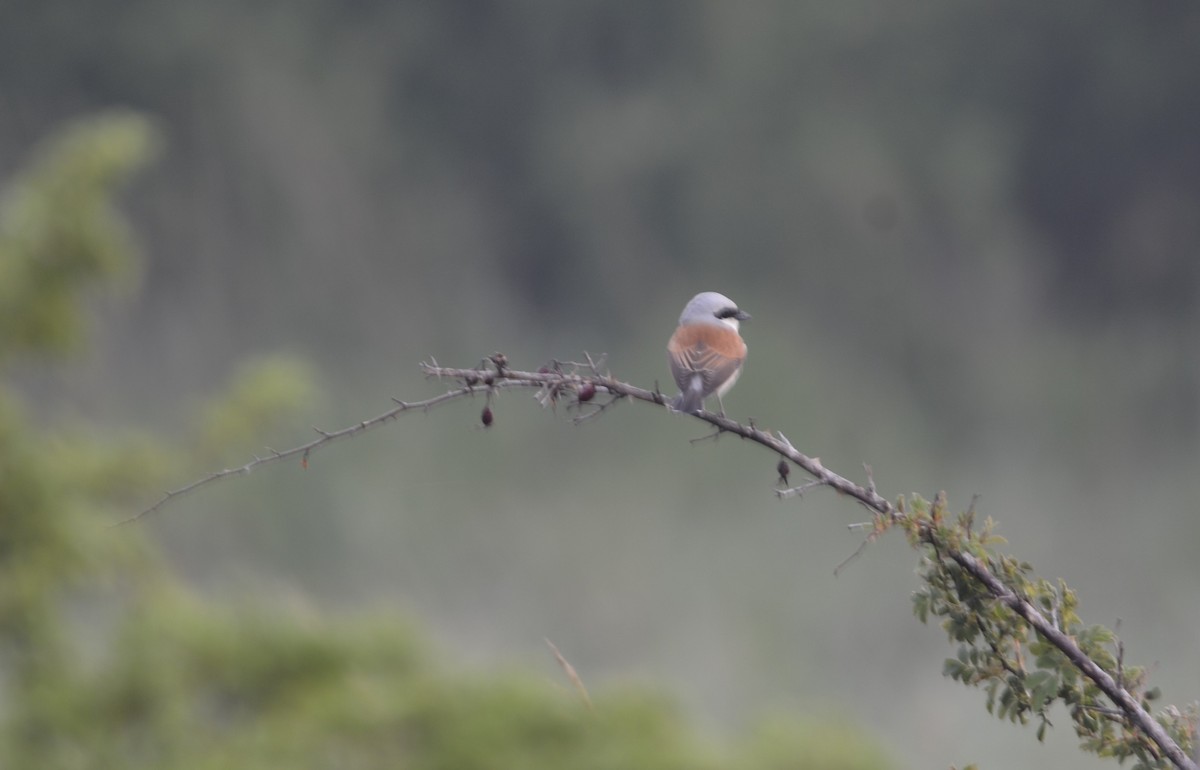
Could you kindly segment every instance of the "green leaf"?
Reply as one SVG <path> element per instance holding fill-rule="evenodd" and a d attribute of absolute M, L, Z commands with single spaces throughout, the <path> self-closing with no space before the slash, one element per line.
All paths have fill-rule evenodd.
<path fill-rule="evenodd" d="M 1030 695 L 1030 705 L 1033 711 L 1041 713 L 1049 702 L 1056 696 L 1059 688 L 1059 681 L 1053 672 L 1040 670 L 1032 673 L 1026 677 L 1025 685 Z"/>
<path fill-rule="evenodd" d="M 924 592 L 918 592 L 913 597 L 913 612 L 922 623 L 927 623 L 930 606 L 930 596 Z"/>

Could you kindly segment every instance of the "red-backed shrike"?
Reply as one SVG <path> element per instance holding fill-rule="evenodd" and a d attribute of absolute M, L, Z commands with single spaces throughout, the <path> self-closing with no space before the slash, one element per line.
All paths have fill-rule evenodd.
<path fill-rule="evenodd" d="M 748 314 L 740 310 L 732 300 L 716 292 L 704 292 L 693 297 L 683 310 L 677 328 L 668 343 L 668 359 L 673 376 L 682 393 L 669 404 L 676 412 L 695 413 L 703 408 L 704 400 L 715 393 L 724 416 L 722 397 L 737 381 L 745 359 L 747 348 L 739 333 L 739 322 L 751 318 Z"/>

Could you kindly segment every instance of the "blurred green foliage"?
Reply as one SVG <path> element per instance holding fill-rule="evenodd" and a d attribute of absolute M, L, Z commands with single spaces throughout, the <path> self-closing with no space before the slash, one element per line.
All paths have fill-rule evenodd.
<path fill-rule="evenodd" d="M 176 471 L 250 440 L 311 396 L 311 375 L 301 363 L 278 356 L 244 369 L 224 395 L 201 410 L 191 450 L 176 449 L 147 436 L 86 435 L 80 428 L 33 424 L 8 389 L 0 390 L 0 764 L 6 768 L 408 768 L 423 770 L 602 768 L 814 768 L 880 768 L 887 763 L 864 737 L 844 727 L 781 722 L 748 743 L 743 756 L 730 756 L 689 728 L 673 705 L 633 690 L 600 694 L 590 710 L 570 690 L 531 674 L 458 672 L 438 666 L 417 631 L 389 617 L 331 618 L 276 607 L 214 605 L 181 587 L 138 527 L 106 528 L 114 513 Z M 143 119 L 123 113 L 76 122 L 56 137 L 9 187 L 0 248 L 0 273 L 14 279 L 5 285 L 0 350 L 7 355 L 60 350 L 79 330 L 82 295 L 131 266 L 130 238 L 111 204 L 115 188 L 148 155 L 154 133 Z"/>
<path fill-rule="evenodd" d="M 53 141 L 40 149 L 29 170 L 10 185 L 0 206 L 0 363 L 14 352 L 62 350 L 77 340 L 81 324 L 78 292 L 88 284 L 108 285 L 116 278 L 130 275 L 133 247 L 126 223 L 111 212 L 110 193 L 150 156 L 156 136 L 149 122 L 132 114 L 116 113 L 76 124 L 53 137 Z"/>

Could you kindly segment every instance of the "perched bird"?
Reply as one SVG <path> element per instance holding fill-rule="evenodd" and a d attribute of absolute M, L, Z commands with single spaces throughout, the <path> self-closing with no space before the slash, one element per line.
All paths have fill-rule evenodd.
<path fill-rule="evenodd" d="M 702 409 L 705 399 L 715 393 L 724 417 L 722 397 L 737 381 L 745 359 L 747 348 L 739 333 L 739 322 L 751 318 L 748 314 L 740 310 L 732 300 L 717 292 L 703 292 L 692 298 L 684 308 L 677 328 L 668 343 L 668 360 L 674 378 L 682 393 L 669 404 L 673 410 L 693 414 Z"/>

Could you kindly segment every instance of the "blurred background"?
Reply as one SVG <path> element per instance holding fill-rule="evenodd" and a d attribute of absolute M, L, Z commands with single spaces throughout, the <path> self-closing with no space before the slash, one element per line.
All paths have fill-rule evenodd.
<path fill-rule="evenodd" d="M 26 402 L 43 419 L 179 433 L 189 412 L 252 357 L 282 353 L 307 363 L 320 395 L 253 444 L 162 481 L 172 488 L 267 445 L 281 449 L 390 408 L 391 398 L 424 399 L 445 387 L 420 377 L 420 360 L 465 367 L 498 349 L 519 369 L 603 352 L 615 377 L 668 389 L 664 345 L 686 300 L 701 290 L 721 290 L 749 312 L 747 369 L 725 403 L 730 416 L 784 431 L 798 448 L 853 479 L 867 461 L 884 496 L 945 490 L 960 509 L 976 494 L 1015 554 L 1078 590 L 1085 621 L 1120 626 L 1128 661 L 1148 664 L 1168 703 L 1200 698 L 1197 478 L 1200 464 L 1200 12 L 1194 4 L 965 4 L 649 2 L 88 2 L 5 0 L 0 5 L 0 179 L 18 172 L 42 139 L 72 119 L 119 107 L 151 118 L 162 148 L 120 200 L 142 257 L 136 288 L 89 295 L 88 348 L 73 359 L 26 362 L 17 377 Z M 1077 753 L 1065 713 L 1046 741 L 986 714 L 983 695 L 940 676 L 952 646 L 910 614 L 916 556 L 898 535 L 885 538 L 835 578 L 832 569 L 857 547 L 862 509 L 818 489 L 800 501 L 777 501 L 773 458 L 729 438 L 691 445 L 702 425 L 628 404 L 578 428 L 517 391 L 499 396 L 492 429 L 479 430 L 480 401 L 453 404 L 315 454 L 308 468 L 275 466 L 178 501 L 141 526 L 183 580 L 214 602 L 300 603 L 332 617 L 372 611 L 415 619 L 455 667 L 519 666 L 562 678 L 542 639 L 552 638 L 593 690 L 635 681 L 668 694 L 715 735 L 735 734 L 767 713 L 833 714 L 872 737 L 897 767 L 1095 767 L 1102 761 Z"/>

